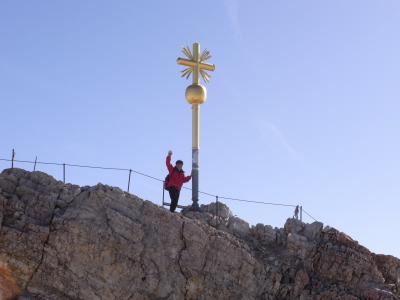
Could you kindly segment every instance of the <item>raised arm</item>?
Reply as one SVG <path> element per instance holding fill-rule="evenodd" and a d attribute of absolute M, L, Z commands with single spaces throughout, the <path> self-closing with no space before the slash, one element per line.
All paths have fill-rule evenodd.
<path fill-rule="evenodd" d="M 170 152 L 166 158 L 166 165 L 168 169 L 170 175 L 173 171 L 173 167 L 171 163 L 171 157 L 172 153 L 171 155 Z"/>

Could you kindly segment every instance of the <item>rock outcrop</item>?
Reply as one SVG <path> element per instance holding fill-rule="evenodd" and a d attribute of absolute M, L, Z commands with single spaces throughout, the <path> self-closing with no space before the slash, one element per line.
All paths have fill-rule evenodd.
<path fill-rule="evenodd" d="M 148 201 L 144 201 L 119 189 L 99 184 L 93 187 L 81 187 L 60 182 L 41 172 L 29 172 L 19 169 L 7 169 L 0 176 L 0 299 L 207 299 L 394 299 L 400 299 L 400 260 L 394 257 L 374 254 L 343 233 L 319 223 L 306 224 L 290 218 L 282 229 L 260 224 L 253 226 L 234 216 L 223 203 L 218 206 L 219 217 L 215 216 L 216 204 L 203 206 L 203 213 L 185 210 L 181 213 L 172 213 Z"/>

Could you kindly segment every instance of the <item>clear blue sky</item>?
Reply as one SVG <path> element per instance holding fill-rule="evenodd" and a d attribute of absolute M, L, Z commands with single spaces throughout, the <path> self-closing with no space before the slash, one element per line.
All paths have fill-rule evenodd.
<path fill-rule="evenodd" d="M 0 2 L 0 106 L 1 125 L 0 157 L 10 157 L 11 148 L 15 148 L 19 159 L 34 159 L 36 154 L 41 160 L 133 168 L 160 178 L 166 175 L 164 156 L 172 148 L 176 158 L 184 159 L 187 173 L 191 168 L 191 110 L 184 98 L 184 91 L 189 82 L 179 77 L 180 67 L 175 64 L 181 48 L 197 40 L 211 51 L 216 69 L 208 86 L 208 100 L 202 107 L 200 188 L 211 193 L 254 200 L 301 204 L 316 218 L 345 232 L 373 251 L 400 256 L 400 243 L 398 237 L 400 202 L 400 2 L 395 0 L 279 1 L 96 1 L 5 1 Z M 259 222 L 281 227 L 292 209 L 228 202 L 234 213 L 253 224 Z M 80 185 L 101 182 L 126 188 L 127 172 L 119 172 L 67 169 L 67 180 Z M 161 185 L 136 175 L 132 179 L 134 193 L 157 203 L 161 202 Z M 60 167 L 40 167 L 60 180 L 62 173 Z M 190 193 L 183 193 L 181 203 L 190 203 Z M 213 199 L 202 197 L 201 202 L 206 203 Z M 9 166 L 1 162 L 0 168 Z"/>

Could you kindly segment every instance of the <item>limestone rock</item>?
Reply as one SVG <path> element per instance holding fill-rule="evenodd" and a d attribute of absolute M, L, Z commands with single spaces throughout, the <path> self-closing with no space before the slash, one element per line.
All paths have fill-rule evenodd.
<path fill-rule="evenodd" d="M 276 242 L 277 238 L 277 231 L 272 228 L 273 227 L 269 225 L 257 224 L 258 225 L 252 227 L 249 233 L 257 239 L 266 242 L 272 242 L 272 243 Z"/>
<path fill-rule="evenodd" d="M 374 255 L 374 258 L 376 263 L 379 270 L 382 274 L 384 278 L 386 284 L 389 284 L 392 288 L 392 292 L 399 294 L 400 292 L 400 261 L 399 259 L 389 255 Z"/>
<path fill-rule="evenodd" d="M 244 238 L 249 234 L 250 228 L 249 223 L 237 217 L 230 217 L 229 220 L 228 224 L 228 228 L 234 235 L 239 237 Z"/>
<path fill-rule="evenodd" d="M 306 224 L 290 218 L 282 229 L 260 224 L 252 227 L 246 222 L 232 215 L 228 207 L 220 202 L 218 209 L 220 213 L 216 215 L 215 204 L 203 205 L 201 213 L 184 210 L 182 214 L 172 213 L 161 207 L 115 188 L 100 184 L 93 187 L 80 187 L 60 182 L 41 172 L 29 172 L 18 169 L 9 169 L 0 174 L 0 299 L 90 299 L 255 299 L 372 299 L 399 299 L 400 260 L 391 256 L 376 255 L 343 233 L 319 223 Z"/>
<path fill-rule="evenodd" d="M 320 238 L 323 228 L 323 224 L 320 222 L 314 222 L 310 224 L 305 224 L 304 229 L 304 235 L 310 240 L 317 240 Z"/>

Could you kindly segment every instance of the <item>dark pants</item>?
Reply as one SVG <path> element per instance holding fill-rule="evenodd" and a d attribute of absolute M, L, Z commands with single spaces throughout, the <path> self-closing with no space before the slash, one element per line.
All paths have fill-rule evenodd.
<path fill-rule="evenodd" d="M 174 212 L 177 206 L 179 198 L 180 193 L 179 189 L 178 191 L 175 187 L 170 187 L 169 190 L 169 192 L 171 200 L 170 211 L 173 212 Z"/>

